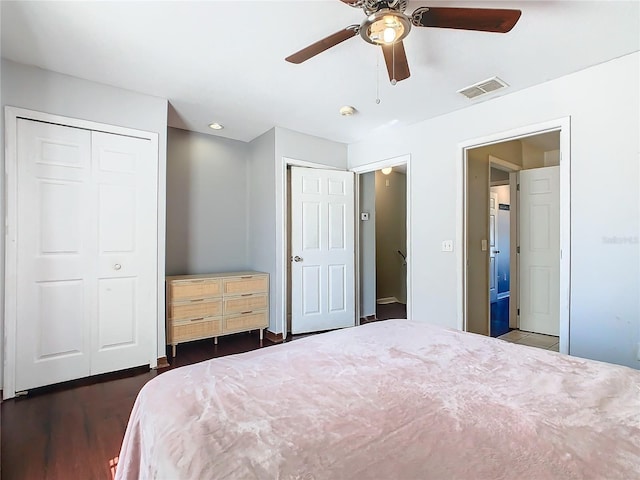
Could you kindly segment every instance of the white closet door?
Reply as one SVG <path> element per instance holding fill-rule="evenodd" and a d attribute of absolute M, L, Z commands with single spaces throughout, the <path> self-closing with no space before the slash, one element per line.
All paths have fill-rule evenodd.
<path fill-rule="evenodd" d="M 150 140 L 97 132 L 92 132 L 92 166 L 96 211 L 97 244 L 96 248 L 97 270 L 97 293 L 96 318 L 92 332 L 91 374 L 97 374 L 149 363 L 151 355 L 153 324 L 156 320 L 157 234 L 157 214 L 156 210 L 157 186 L 157 161 L 153 158 Z"/>
<path fill-rule="evenodd" d="M 90 375 L 90 322 L 95 301 L 94 281 L 95 265 L 91 244 L 93 238 L 91 205 L 86 200 L 91 189 L 90 181 L 91 133 L 85 130 L 19 119 L 18 124 L 18 192 L 17 271 L 16 390 L 22 390 Z"/>
<path fill-rule="evenodd" d="M 149 363 L 155 343 L 153 337 L 157 300 L 157 163 L 149 140 L 110 134 L 28 120 L 18 120 L 18 179 L 17 264 L 16 387 L 18 391 Z"/>

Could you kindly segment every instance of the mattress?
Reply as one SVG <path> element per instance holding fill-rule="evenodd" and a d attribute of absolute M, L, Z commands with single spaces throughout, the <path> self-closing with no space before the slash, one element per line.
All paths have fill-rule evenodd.
<path fill-rule="evenodd" d="M 250 352 L 215 359 L 165 372 L 147 383 L 137 396 L 124 437 L 115 479 L 489 479 L 640 479 L 640 370 L 570 356 L 407 320 L 389 320 L 317 335 Z"/>

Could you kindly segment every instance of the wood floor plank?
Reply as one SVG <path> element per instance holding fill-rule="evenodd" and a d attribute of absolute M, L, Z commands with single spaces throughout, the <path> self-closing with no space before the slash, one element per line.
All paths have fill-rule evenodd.
<path fill-rule="evenodd" d="M 26 397 L 4 401 L 1 407 L 1 432 L 0 453 L 2 478 L 13 480 L 70 480 L 74 479 L 109 480 L 113 478 L 114 470 L 111 464 L 118 454 L 132 407 L 139 391 L 146 382 L 167 370 L 216 357 L 252 350 L 273 344 L 267 340 L 260 342 L 257 333 L 243 333 L 220 338 L 218 347 L 211 341 L 193 342 L 179 345 L 177 358 L 173 359 L 169 357 L 170 367 L 162 371 L 148 370 L 119 374 L 116 380 L 110 376 L 88 381 L 74 382 L 36 390 Z"/>

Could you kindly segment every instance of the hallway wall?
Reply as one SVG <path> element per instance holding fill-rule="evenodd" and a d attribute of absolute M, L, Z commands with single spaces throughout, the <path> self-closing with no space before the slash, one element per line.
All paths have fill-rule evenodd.
<path fill-rule="evenodd" d="M 406 268 L 403 264 L 403 258 L 397 253 L 399 249 L 405 256 L 407 251 L 406 224 L 406 174 L 393 171 L 388 175 L 384 175 L 379 171 L 375 171 L 375 185 L 376 197 L 375 204 L 376 220 L 375 224 L 376 234 L 376 293 L 377 299 L 391 297 L 395 297 L 402 303 L 406 303 Z"/>

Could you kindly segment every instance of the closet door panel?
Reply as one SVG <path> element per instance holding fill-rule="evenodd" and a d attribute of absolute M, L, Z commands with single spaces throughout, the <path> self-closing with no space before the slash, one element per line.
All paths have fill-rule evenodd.
<path fill-rule="evenodd" d="M 91 369 L 92 374 L 96 374 L 149 363 L 153 342 L 151 337 L 156 319 L 157 242 L 157 159 L 153 158 L 150 141 L 142 139 L 97 132 L 92 132 L 93 175 L 96 188 L 96 204 L 98 233 L 97 250 L 99 304 L 96 314 L 98 327 L 93 331 Z"/>
<path fill-rule="evenodd" d="M 157 160 L 150 140 L 22 119 L 17 119 L 16 271 L 15 390 L 19 391 L 102 373 L 148 364 L 156 352 L 157 287 Z"/>
<path fill-rule="evenodd" d="M 92 259 L 91 238 L 91 206 L 84 200 L 90 190 L 90 132 L 80 129 L 20 119 L 17 125 L 18 178 L 19 182 L 17 209 L 19 221 L 18 228 L 16 310 L 16 391 L 87 376 L 90 372 L 90 307 L 94 300 L 92 278 L 95 274 L 95 263 Z"/>

